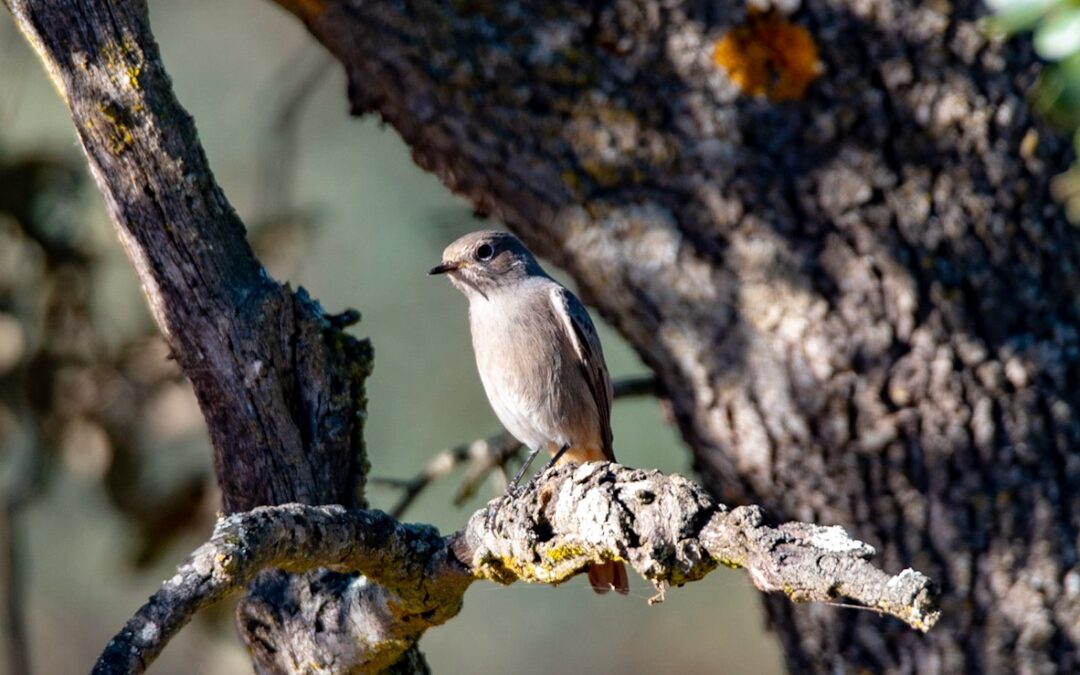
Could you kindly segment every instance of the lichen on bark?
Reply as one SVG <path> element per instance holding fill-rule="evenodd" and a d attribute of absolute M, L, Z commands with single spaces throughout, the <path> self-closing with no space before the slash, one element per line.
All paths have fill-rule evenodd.
<path fill-rule="evenodd" d="M 700 580 L 720 564 L 746 569 L 754 586 L 765 592 L 781 591 L 793 602 L 845 600 L 900 619 L 915 630 L 928 631 L 940 617 L 936 588 L 928 578 L 910 568 L 892 577 L 869 563 L 873 550 L 837 528 L 801 523 L 771 524 L 758 507 L 726 508 L 684 477 L 605 463 L 554 466 L 531 481 L 512 499 L 496 499 L 474 514 L 462 530 L 443 538 L 431 526 L 402 524 L 383 512 L 296 504 L 260 508 L 220 519 L 212 538 L 192 554 L 109 643 L 95 667 L 95 675 L 142 672 L 194 614 L 256 578 L 257 584 L 240 603 L 238 614 L 259 669 L 272 672 L 377 672 L 414 663 L 416 642 L 427 629 L 455 617 L 466 590 L 473 581 L 562 583 L 600 560 L 624 560 L 658 589 L 650 604 L 663 599 L 666 588 Z"/>

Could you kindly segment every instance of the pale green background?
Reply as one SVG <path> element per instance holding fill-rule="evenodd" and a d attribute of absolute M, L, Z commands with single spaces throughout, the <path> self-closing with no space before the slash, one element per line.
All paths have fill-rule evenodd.
<path fill-rule="evenodd" d="M 476 378 L 467 334 L 465 301 L 445 281 L 425 276 L 444 245 L 457 234 L 476 227 L 467 205 L 414 165 L 399 136 L 373 118 L 349 118 L 341 68 L 332 62 L 302 120 L 296 192 L 298 204 L 317 208 L 320 226 L 299 262 L 274 274 L 306 288 L 331 311 L 356 306 L 365 317 L 355 332 L 372 338 L 376 353 L 375 372 L 369 384 L 368 446 L 375 476 L 407 476 L 437 449 L 492 433 L 499 429 Z M 776 642 L 764 630 L 761 606 L 744 573 L 721 570 L 703 582 L 669 592 L 666 603 L 649 608 L 650 587 L 634 577 L 630 597 L 596 597 L 581 578 L 560 587 L 474 585 L 459 618 L 428 633 L 421 644 L 437 673 L 591 672 L 596 673 L 775 673 L 781 670 Z M 193 115 L 216 176 L 242 218 L 258 215 L 256 168 L 271 119 L 289 63 L 315 63 L 321 50 L 299 23 L 265 1 L 150 0 L 153 25 L 180 100 Z M 29 512 L 29 600 L 34 670 L 44 673 L 84 672 L 111 635 L 197 541 L 194 537 L 170 549 L 164 564 L 150 573 L 132 573 L 121 550 L 128 535 L 124 522 L 111 512 L 95 482 L 63 473 Z M 67 115 L 37 64 L 22 45 L 7 15 L 0 23 L 0 140 L 9 152 L 48 150 L 73 156 L 79 153 Z M 617 454 L 624 463 L 690 474 L 689 454 L 652 399 L 617 402 L 613 421 Z M 169 647 L 151 673 L 231 673 L 251 670 L 229 620 L 221 623 L 195 622 Z M 115 260 L 106 277 L 110 291 L 97 308 L 104 324 L 118 336 L 145 318 L 145 307 L 118 246 L 108 243 Z M 410 520 L 431 522 L 447 532 L 463 524 L 467 513 L 449 504 L 453 478 L 423 496 L 408 514 Z M 645 372 L 643 366 L 610 327 L 599 326 L 613 377 Z M 154 465 L 163 472 L 210 461 L 205 444 L 174 449 Z M 99 200 L 94 194 L 88 201 L 104 237 L 111 238 Z M 395 493 L 373 488 L 375 506 L 389 507 Z"/>

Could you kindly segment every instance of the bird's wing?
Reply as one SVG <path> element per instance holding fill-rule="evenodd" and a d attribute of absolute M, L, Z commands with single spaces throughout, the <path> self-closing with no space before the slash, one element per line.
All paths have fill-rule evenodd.
<path fill-rule="evenodd" d="M 600 342 L 594 325 L 586 309 L 575 295 L 559 285 L 551 290 L 550 295 L 555 314 L 560 320 L 573 346 L 585 380 L 593 396 L 600 419 L 603 455 L 610 461 L 615 461 L 612 443 L 612 434 L 610 420 L 613 393 Z"/>

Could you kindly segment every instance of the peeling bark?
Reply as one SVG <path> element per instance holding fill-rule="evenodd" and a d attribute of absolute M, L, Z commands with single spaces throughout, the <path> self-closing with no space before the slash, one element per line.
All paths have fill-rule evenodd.
<path fill-rule="evenodd" d="M 519 233 L 529 245 L 571 272 L 581 289 L 656 372 L 703 480 L 722 500 L 758 502 L 785 518 L 840 524 L 881 551 L 887 568 L 917 566 L 943 582 L 945 618 L 931 635 L 917 635 L 871 615 L 766 602 L 792 671 L 955 672 L 1068 672 L 1080 669 L 1080 498 L 1077 271 L 1080 239 L 1049 197 L 1049 178 L 1069 161 L 1069 143 L 1031 120 L 1024 95 L 1038 72 L 1026 43 L 989 43 L 976 25 L 982 8 L 974 0 L 926 5 L 895 0 L 805 0 L 795 17 L 818 42 L 825 72 L 803 100 L 779 104 L 744 97 L 712 61 L 712 42 L 745 18 L 744 4 L 637 1 L 520 3 L 352 0 L 279 0 L 344 64 L 354 113 L 376 111 L 401 133 L 419 164 Z"/>

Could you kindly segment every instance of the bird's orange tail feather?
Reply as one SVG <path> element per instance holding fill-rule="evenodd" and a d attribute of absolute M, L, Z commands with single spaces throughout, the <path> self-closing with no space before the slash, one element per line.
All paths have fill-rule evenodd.
<path fill-rule="evenodd" d="M 629 591 L 629 584 L 627 572 L 624 563 L 617 561 L 610 561 L 603 563 L 590 565 L 588 569 L 588 579 L 594 591 L 599 594 L 605 594 L 613 589 L 623 595 L 627 595 Z"/>

